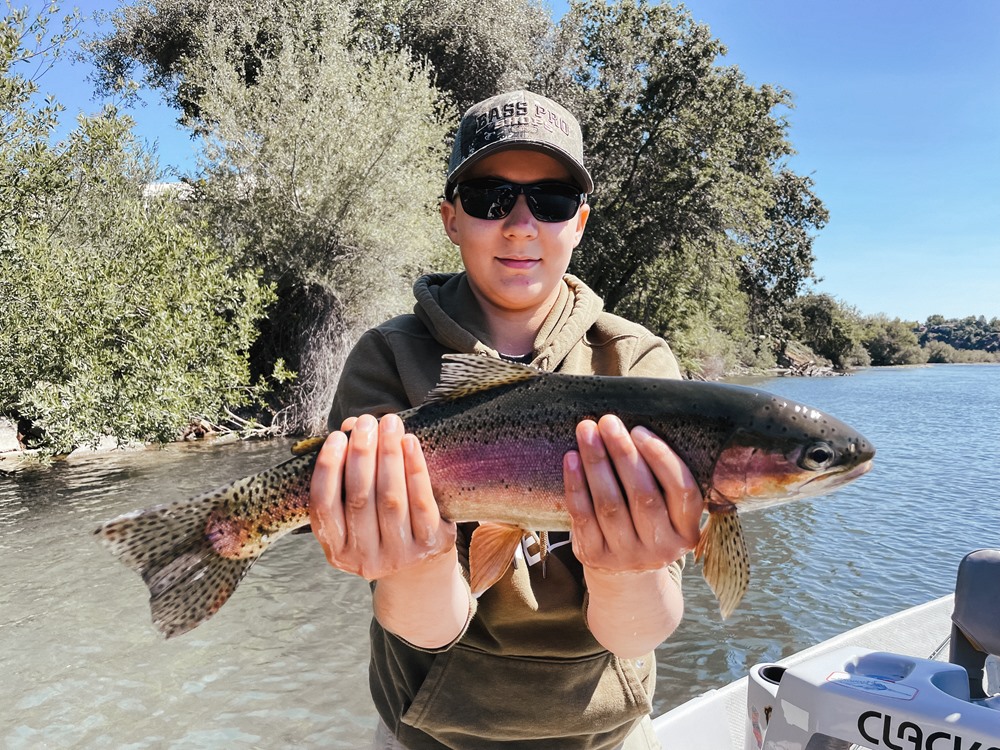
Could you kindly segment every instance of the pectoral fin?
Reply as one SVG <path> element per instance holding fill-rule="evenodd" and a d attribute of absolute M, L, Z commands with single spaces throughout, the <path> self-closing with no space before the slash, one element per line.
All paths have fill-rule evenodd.
<path fill-rule="evenodd" d="M 470 544 L 469 562 L 470 570 L 470 588 L 473 595 L 477 596 L 485 591 L 504 575 L 512 560 L 524 533 L 519 527 L 485 523 L 474 529 Z"/>
<path fill-rule="evenodd" d="M 735 508 L 731 507 L 720 510 L 713 509 L 702 531 L 700 540 L 695 550 L 695 559 L 703 564 L 703 576 L 718 599 L 722 618 L 727 619 L 745 595 L 749 580 L 749 560 L 740 520 Z"/>

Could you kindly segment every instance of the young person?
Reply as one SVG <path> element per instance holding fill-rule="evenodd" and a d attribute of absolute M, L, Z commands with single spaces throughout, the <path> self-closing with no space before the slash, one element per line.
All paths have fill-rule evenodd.
<path fill-rule="evenodd" d="M 443 353 L 464 352 L 528 363 L 545 370 L 582 374 L 679 377 L 679 368 L 666 343 L 642 327 L 602 311 L 602 301 L 578 279 L 566 273 L 573 250 L 582 238 L 590 210 L 585 197 L 595 186 L 584 165 L 582 136 L 576 119 L 557 103 L 532 92 L 515 90 L 474 105 L 463 115 L 450 160 L 441 217 L 448 237 L 459 247 L 465 272 L 424 276 L 415 283 L 415 310 L 364 333 L 347 359 L 330 414 L 331 433 L 319 455 L 311 486 L 311 525 L 332 566 L 370 579 L 373 590 L 370 685 L 381 721 L 375 746 L 416 750 L 436 748 L 655 748 L 649 724 L 655 667 L 652 650 L 674 631 L 682 615 L 680 576 L 684 553 L 696 545 L 703 500 L 690 472 L 665 443 L 641 427 L 628 431 L 613 415 L 578 424 L 578 448 L 564 457 L 564 483 L 573 531 L 551 536 L 544 570 L 530 535 L 503 577 L 476 599 L 468 586 L 468 544 L 473 524 L 453 524 L 439 514 L 418 439 L 405 433 L 396 412 L 420 404 L 438 381 Z"/>

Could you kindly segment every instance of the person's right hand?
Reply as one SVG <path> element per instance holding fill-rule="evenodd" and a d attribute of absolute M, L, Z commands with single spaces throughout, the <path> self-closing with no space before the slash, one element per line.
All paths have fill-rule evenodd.
<path fill-rule="evenodd" d="M 456 525 L 441 518 L 433 493 L 425 459 L 417 437 L 404 433 L 403 423 L 396 414 L 387 414 L 378 422 L 371 414 L 345 420 L 341 430 L 330 433 L 319 453 L 310 486 L 310 520 L 314 534 L 322 546 L 329 564 L 337 568 L 374 581 L 410 569 L 455 548 Z"/>

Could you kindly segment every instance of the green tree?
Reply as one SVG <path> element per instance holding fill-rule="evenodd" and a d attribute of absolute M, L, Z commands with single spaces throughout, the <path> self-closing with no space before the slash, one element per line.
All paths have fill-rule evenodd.
<path fill-rule="evenodd" d="M 682 9 L 635 0 L 608 3 L 586 0 L 572 3 L 553 45 L 552 71 L 541 77 L 539 85 L 581 115 L 591 168 L 598 186 L 593 199 L 594 212 L 584 243 L 575 256 L 573 269 L 595 287 L 611 309 L 669 334 L 675 345 L 710 320 L 713 327 L 754 350 L 750 329 L 758 335 L 773 328 L 775 313 L 812 275 L 811 229 L 820 227 L 827 217 L 808 180 L 794 176 L 780 165 L 792 149 L 785 137 L 785 122 L 774 112 L 791 104 L 787 92 L 770 86 L 751 87 L 738 69 L 715 64 L 726 48 Z"/>
<path fill-rule="evenodd" d="M 811 191 L 813 184 L 810 178 L 796 175 L 785 168 L 776 175 L 774 190 L 775 201 L 765 212 L 765 223 L 760 235 L 746 243 L 740 266 L 740 288 L 747 295 L 749 329 L 751 334 L 767 342 L 780 340 L 783 333 L 782 322 L 788 305 L 802 293 L 807 282 L 814 278 L 813 232 L 822 228 L 828 219 L 828 212 Z"/>
<path fill-rule="evenodd" d="M 790 306 L 784 324 L 791 337 L 803 343 L 816 353 L 829 360 L 838 368 L 846 368 L 867 360 L 862 347 L 862 326 L 859 313 L 827 294 L 810 294 L 797 298 Z"/>
<path fill-rule="evenodd" d="M 523 86 L 532 79 L 551 29 L 551 20 L 543 5 L 533 0 L 486 4 L 475 0 L 379 0 L 335 4 L 348 18 L 350 26 L 340 32 L 343 44 L 362 57 L 391 51 L 410 58 L 416 66 L 433 68 L 436 89 L 447 93 L 459 110 L 500 91 Z M 264 62 L 276 56 L 287 39 L 287 16 L 294 12 L 311 13 L 309 3 L 272 0 L 236 0 L 223 6 L 208 0 L 145 0 L 117 8 L 111 16 L 115 30 L 92 42 L 91 49 L 99 66 L 98 82 L 104 91 L 118 90 L 122 83 L 141 73 L 145 84 L 162 91 L 192 124 L 201 118 L 203 86 L 188 76 L 188 63 L 205 55 L 205 38 L 224 38 L 231 54 L 226 67 L 249 87 L 257 84 Z"/>
<path fill-rule="evenodd" d="M 213 23 L 215 4 L 208 0 L 140 0 L 131 4 L 121 4 L 109 15 L 102 16 L 113 24 L 113 32 L 90 39 L 87 44 L 96 66 L 95 81 L 100 92 L 105 94 L 126 92 L 134 78 L 140 76 L 143 84 L 162 92 L 166 100 L 180 111 L 185 121 L 196 123 L 201 113 L 199 102 L 204 90 L 187 80 L 187 62 L 200 56 L 205 24 Z M 231 61 L 234 70 L 248 86 L 255 82 L 262 50 L 267 55 L 271 30 L 265 22 L 270 13 L 284 5 L 276 0 L 235 0 L 217 9 L 235 23 L 246 17 L 257 20 L 254 43 Z M 216 30 L 219 34 L 226 33 L 226 28 L 220 25 Z"/>
<path fill-rule="evenodd" d="M 983 316 L 970 316 L 960 319 L 946 319 L 942 316 L 936 315 L 928 318 L 921 331 L 920 342 L 923 347 L 934 341 L 939 341 L 959 350 L 982 350 L 988 352 L 1000 352 L 1000 321 L 996 317 L 989 321 Z"/>
<path fill-rule="evenodd" d="M 198 127 L 206 136 L 204 173 L 195 197 L 224 242 L 248 248 L 245 264 L 262 266 L 281 297 L 259 349 L 261 370 L 267 372 L 276 358 L 283 358 L 300 374 L 278 421 L 288 431 L 322 432 L 343 356 L 362 329 L 410 307 L 412 278 L 432 264 L 455 263 L 435 211 L 446 154 L 443 140 L 455 113 L 441 106 L 427 74 L 404 53 L 361 52 L 350 44 L 354 20 L 339 2 L 328 1 L 271 8 L 265 19 L 212 12 L 195 32 L 197 56 L 185 62 L 185 84 L 200 92 Z M 253 85 L 249 87 L 236 61 L 249 56 L 257 60 Z M 255 52 L 260 38 L 266 38 L 266 51 Z"/>
<path fill-rule="evenodd" d="M 0 141 L 0 161 L 6 173 L 2 188 L 16 210 L 3 214 L 0 238 L 0 298 L 4 299 L 4 324 L 0 329 L 0 413 L 32 423 L 46 448 L 62 451 L 109 434 L 123 440 L 171 439 L 193 416 L 218 421 L 226 408 L 252 398 L 246 354 L 270 294 L 253 270 L 235 270 L 204 224 L 187 218 L 181 201 L 146 196 L 145 189 L 155 174 L 155 164 L 130 135 L 132 122 L 110 110 L 93 117 L 82 117 L 64 142 L 50 143 L 58 107 L 52 102 L 35 111 L 29 95 L 37 85 L 17 73 L 17 61 L 29 59 L 36 50 L 25 45 L 45 23 L 14 13 L 0 24 L 0 112 L 10 136 Z"/>
<path fill-rule="evenodd" d="M 52 147 L 51 140 L 63 108 L 50 96 L 38 105 L 36 101 L 40 94 L 38 81 L 61 53 L 66 41 L 77 36 L 78 15 L 72 14 L 58 20 L 56 8 L 32 17 L 26 9 L 8 7 L 8 14 L 0 23 L 0 171 L 0 243 L 6 248 L 20 225 L 33 220 L 46 210 L 52 195 L 67 187 L 63 149 Z M 57 23 L 60 29 L 52 32 L 49 27 Z"/>
<path fill-rule="evenodd" d="M 477 102 L 503 91 L 525 87 L 539 70 L 552 28 L 551 18 L 544 5 L 536 0 L 515 0 L 502 3 L 485 3 L 480 0 L 379 0 L 375 2 L 358 2 L 355 7 L 359 43 L 367 31 L 378 48 L 408 51 L 414 61 L 428 64 L 434 72 L 434 84 L 438 90 L 447 94 L 460 112 Z"/>

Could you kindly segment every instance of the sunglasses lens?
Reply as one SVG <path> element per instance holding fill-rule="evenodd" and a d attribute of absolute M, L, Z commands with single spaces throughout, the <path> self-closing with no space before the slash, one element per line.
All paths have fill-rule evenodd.
<path fill-rule="evenodd" d="M 474 218 L 490 220 L 502 219 L 511 212 L 519 194 L 524 193 L 530 210 L 537 220 L 544 222 L 560 222 L 569 220 L 575 215 L 582 202 L 581 192 L 573 186 L 562 183 L 539 183 L 524 185 L 488 179 L 469 181 L 456 186 L 465 212 Z"/>
<path fill-rule="evenodd" d="M 561 222 L 569 220 L 575 215 L 581 204 L 581 192 L 572 186 L 559 183 L 544 183 L 531 186 L 525 190 L 529 207 L 536 219 L 543 222 Z"/>
<path fill-rule="evenodd" d="M 463 183 L 458 186 L 458 192 L 462 202 L 462 206 L 466 213 L 475 218 L 490 220 L 501 219 L 508 215 L 512 209 L 517 197 L 517 193 L 510 184 L 497 181 L 488 180 Z"/>

